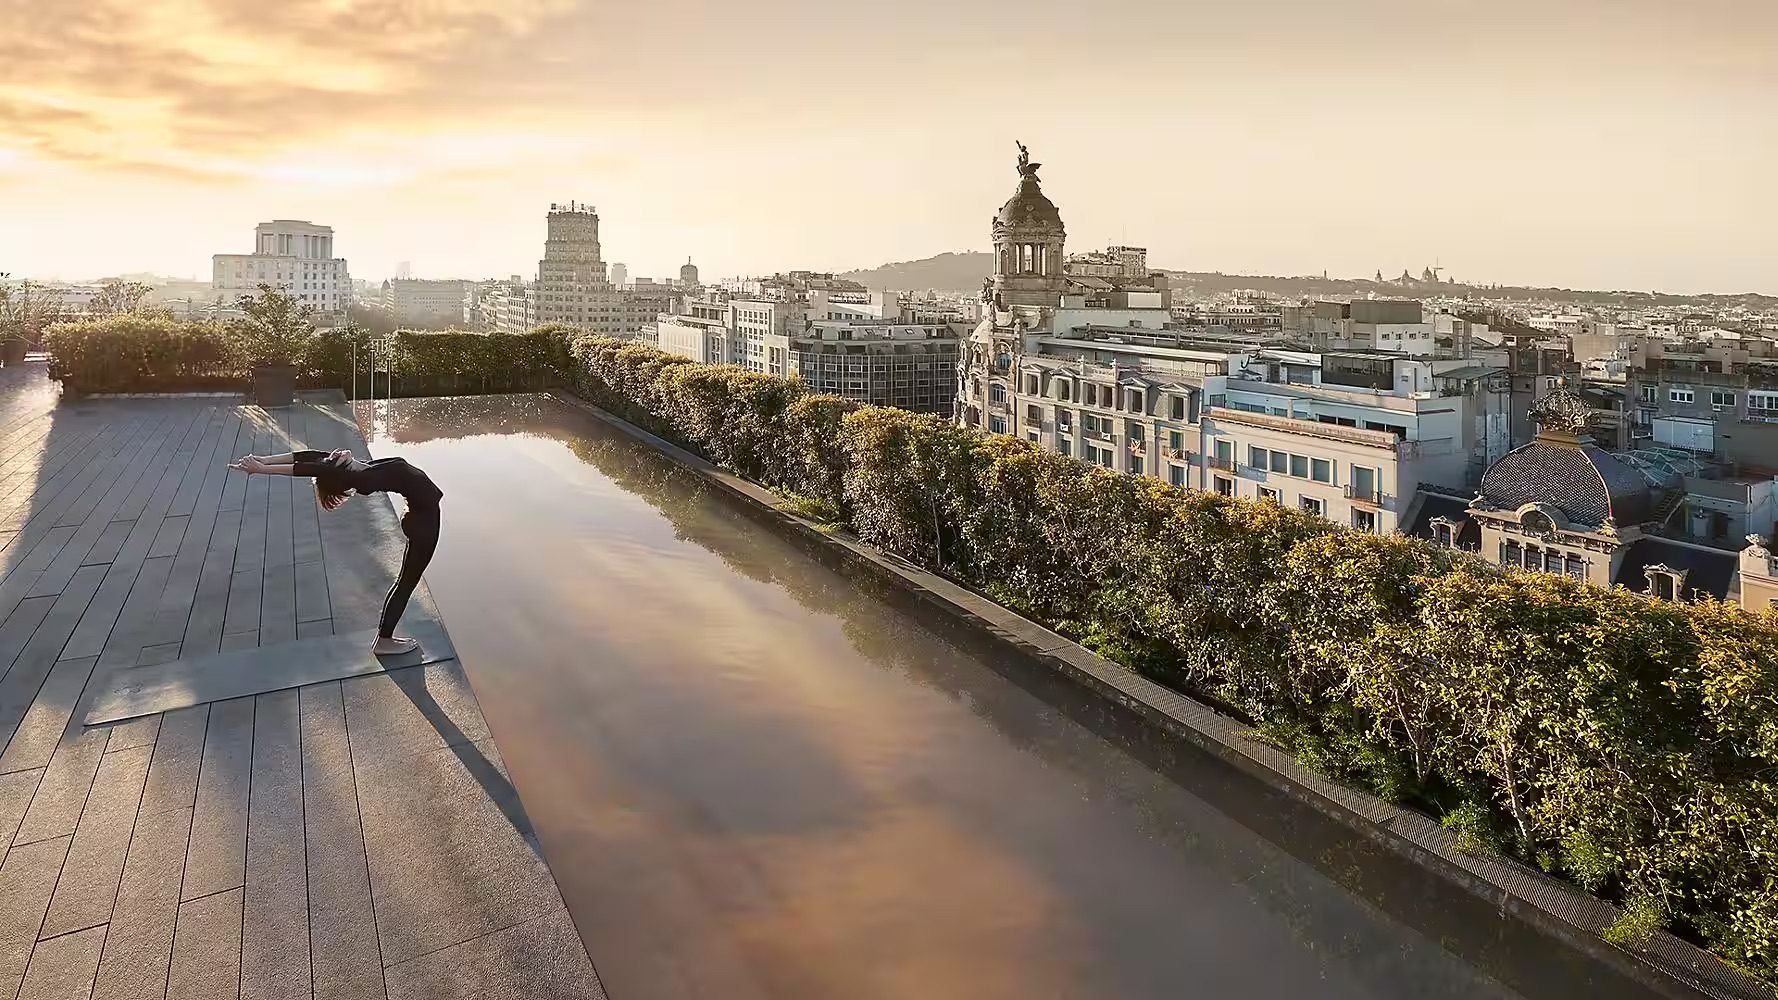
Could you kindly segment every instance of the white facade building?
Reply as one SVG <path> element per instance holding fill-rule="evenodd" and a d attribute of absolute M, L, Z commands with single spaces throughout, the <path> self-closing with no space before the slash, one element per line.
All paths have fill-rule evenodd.
<path fill-rule="evenodd" d="M 255 231 L 255 252 L 248 254 L 218 254 L 213 256 L 212 295 L 222 309 L 232 308 L 241 297 L 257 295 L 260 284 L 281 288 L 323 317 L 343 317 L 352 300 L 352 286 L 346 259 L 334 256 L 332 228 L 296 220 L 276 220 L 259 224 Z"/>
<path fill-rule="evenodd" d="M 461 280 L 396 279 L 384 283 L 381 306 L 397 325 L 425 328 L 459 327 L 465 324 L 473 283 Z"/>

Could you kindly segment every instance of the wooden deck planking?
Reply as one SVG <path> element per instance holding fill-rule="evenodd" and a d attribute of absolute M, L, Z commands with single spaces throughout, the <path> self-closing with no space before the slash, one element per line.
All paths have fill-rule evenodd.
<path fill-rule="evenodd" d="M 232 648 L 248 670 L 274 673 L 278 658 L 301 665 L 302 653 L 254 649 L 272 643 L 343 641 L 326 637 L 371 623 L 400 555 L 400 530 L 380 497 L 322 516 L 307 481 L 229 473 L 226 462 L 244 453 L 363 446 L 343 406 L 268 412 L 210 399 L 95 399 L 53 409 L 54 393 L 19 396 L 19 377 L 0 369 L 0 897 L 0 995 L 131 997 L 250 995 L 386 997 L 385 968 L 401 960 L 402 995 L 450 995 L 453 983 L 487 980 L 507 940 L 509 879 L 479 846 L 516 836 L 483 791 L 417 751 L 434 740 L 415 730 L 414 748 L 377 737 L 418 725 L 405 699 L 375 698 L 334 681 L 87 728 L 85 707 L 119 672 Z M 409 944 L 435 933 L 432 899 L 452 899 L 473 910 L 454 947 L 411 960 Z M 394 790 L 427 804 L 426 835 L 401 851 L 408 805 L 379 803 Z M 568 981 L 596 982 L 589 964 L 571 948 L 558 955 Z M 400 886 L 413 902 L 379 913 L 372 886 Z M 545 907 L 561 905 L 546 874 L 523 885 Z M 382 830 L 376 852 L 365 849 L 365 815 Z M 416 600 L 415 619 L 434 614 Z"/>

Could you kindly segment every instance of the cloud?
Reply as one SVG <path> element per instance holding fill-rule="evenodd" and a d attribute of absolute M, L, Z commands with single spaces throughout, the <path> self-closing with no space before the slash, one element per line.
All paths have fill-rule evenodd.
<path fill-rule="evenodd" d="M 442 120 L 491 110 L 519 79 L 517 54 L 552 20 L 571 11 L 579 0 L 289 0 L 271 5 L 249 0 L 88 0 L 24 0 L 0 72 L 0 140 L 38 159 L 210 175 L 253 173 L 256 163 L 281 159 L 289 150 L 350 127 L 422 131 Z"/>

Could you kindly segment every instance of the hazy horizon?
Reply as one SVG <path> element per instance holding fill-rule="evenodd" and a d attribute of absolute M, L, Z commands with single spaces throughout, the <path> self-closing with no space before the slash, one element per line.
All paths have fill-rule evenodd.
<path fill-rule="evenodd" d="M 689 254 L 708 278 L 798 268 L 841 271 L 988 247 L 988 219 L 1014 186 L 1013 139 L 1027 142 L 1068 227 L 1070 250 L 1137 242 L 1167 269 L 1279 275 L 1390 276 L 1431 264 L 1474 283 L 1687 292 L 1778 292 L 1772 164 L 1778 160 L 1778 5 L 1759 0 L 1538 4 L 1523 0 L 1257 0 L 1243 5 L 1125 0 L 1083 9 L 1057 0 L 991 0 L 966 7 L 914 0 L 889 8 L 768 0 L 741 11 L 671 0 L 643 7 L 560 0 L 439 0 L 423 5 L 386 0 L 96 0 L 80 6 L 26 0 L 0 81 L 0 271 L 75 279 L 139 271 L 208 278 L 211 253 L 248 253 L 257 221 L 298 217 L 331 226 L 355 276 L 379 279 L 407 260 L 418 277 L 533 275 L 549 202 L 582 199 L 599 207 L 605 258 L 643 276 L 671 276 Z"/>

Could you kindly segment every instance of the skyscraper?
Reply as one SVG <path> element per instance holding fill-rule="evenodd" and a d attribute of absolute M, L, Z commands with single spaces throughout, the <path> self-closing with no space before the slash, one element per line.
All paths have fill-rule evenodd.
<path fill-rule="evenodd" d="M 656 298 L 635 295 L 615 287 L 608 277 L 601 253 L 598 212 L 592 206 L 577 202 L 551 204 L 547 219 L 547 237 L 534 291 L 537 324 L 567 324 L 592 333 L 614 336 L 635 336 L 667 306 Z"/>

